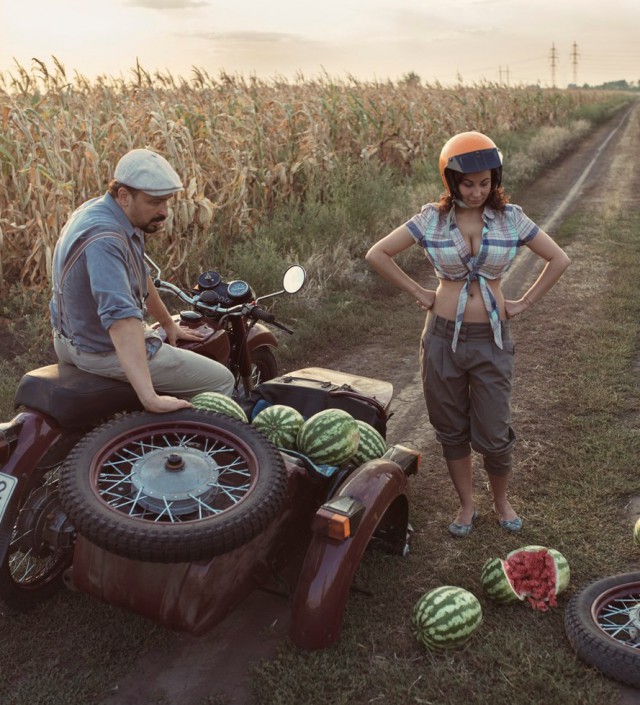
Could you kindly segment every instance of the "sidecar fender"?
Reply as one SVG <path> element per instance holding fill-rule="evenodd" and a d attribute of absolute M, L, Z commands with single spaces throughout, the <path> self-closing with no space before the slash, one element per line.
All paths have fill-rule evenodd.
<path fill-rule="evenodd" d="M 408 469 L 387 457 L 364 463 L 339 487 L 331 499 L 318 510 L 313 523 L 314 533 L 305 556 L 293 599 L 290 635 L 296 646 L 305 649 L 323 649 L 335 643 L 340 635 L 346 602 L 353 579 L 361 559 L 376 530 L 383 526 L 386 532 L 406 540 L 409 508 L 407 476 L 415 472 L 417 461 Z M 342 540 L 329 537 L 323 528 L 323 517 L 334 509 L 349 515 L 357 527 L 351 526 L 351 536 Z"/>

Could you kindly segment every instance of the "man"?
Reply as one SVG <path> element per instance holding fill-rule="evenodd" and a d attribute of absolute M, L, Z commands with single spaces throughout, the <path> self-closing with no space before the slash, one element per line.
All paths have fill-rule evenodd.
<path fill-rule="evenodd" d="M 96 374 L 129 381 L 146 410 L 161 413 L 191 406 L 189 398 L 202 391 L 216 391 L 230 395 L 234 384 L 233 374 L 223 365 L 190 351 L 175 347 L 177 339 L 196 340 L 199 333 L 178 326 L 163 303 L 149 275 L 143 258 L 146 235 L 160 231 L 168 213 L 168 200 L 183 188 L 179 176 L 161 155 L 146 149 L 134 149 L 123 156 L 118 163 L 106 194 L 85 203 L 74 212 L 63 229 L 55 248 L 53 259 L 53 293 L 50 308 L 56 354 L 61 361 Z M 143 322 L 147 312 L 162 325 L 167 334 L 167 345 Z"/>

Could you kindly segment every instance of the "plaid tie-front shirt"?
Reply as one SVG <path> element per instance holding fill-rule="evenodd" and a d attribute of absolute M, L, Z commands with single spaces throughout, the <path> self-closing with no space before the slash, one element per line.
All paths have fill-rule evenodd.
<path fill-rule="evenodd" d="M 478 281 L 480 290 L 493 332 L 495 343 L 502 349 L 502 334 L 497 303 L 486 281 L 502 278 L 517 253 L 517 248 L 529 242 L 539 231 L 539 227 L 525 215 L 521 207 L 508 203 L 502 212 L 486 206 L 483 211 L 483 222 L 482 241 L 476 256 L 472 255 L 455 221 L 455 209 L 444 215 L 439 212 L 436 203 L 424 205 L 421 211 L 405 224 L 417 244 L 423 248 L 426 256 L 433 266 L 438 278 L 454 281 L 467 280 L 459 295 L 452 348 L 455 352 L 470 286 L 473 281 Z"/>

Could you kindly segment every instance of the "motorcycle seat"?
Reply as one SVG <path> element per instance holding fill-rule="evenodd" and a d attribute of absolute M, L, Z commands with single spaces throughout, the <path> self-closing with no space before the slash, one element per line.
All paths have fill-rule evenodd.
<path fill-rule="evenodd" d="M 82 428 L 92 426 L 118 412 L 142 410 L 142 407 L 134 390 L 128 383 L 89 373 L 67 364 L 61 363 L 46 366 L 30 371 L 23 376 L 18 386 L 14 399 L 14 408 L 21 406 L 36 410 L 53 418 L 64 428 Z"/>

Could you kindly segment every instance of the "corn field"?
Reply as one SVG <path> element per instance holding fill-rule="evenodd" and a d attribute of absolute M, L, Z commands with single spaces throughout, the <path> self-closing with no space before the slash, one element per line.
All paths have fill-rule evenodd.
<path fill-rule="evenodd" d="M 223 74 L 215 78 L 196 68 L 189 80 L 162 73 L 151 74 L 138 65 L 132 70 L 130 79 L 101 77 L 91 82 L 77 72 L 72 78 L 54 57 L 51 68 L 36 59 L 30 71 L 20 66 L 12 73 L 0 74 L 0 288 L 16 284 L 37 288 L 47 286 L 54 243 L 69 214 L 83 201 L 105 192 L 118 158 L 131 148 L 148 147 L 162 153 L 179 173 L 186 187 L 174 200 L 161 245 L 166 269 L 174 271 L 183 265 L 194 239 L 216 233 L 223 244 L 251 233 L 251 228 L 280 204 L 293 201 L 301 204 L 326 190 L 336 166 L 373 158 L 409 172 L 413 159 L 437 155 L 444 141 L 455 132 L 476 129 L 493 135 L 566 122 L 574 110 L 588 103 L 611 101 L 610 94 L 597 91 L 563 91 L 529 87 L 512 88 L 491 84 L 447 88 L 414 80 L 383 82 L 336 81 L 328 77 L 295 82 L 267 81 Z"/>

